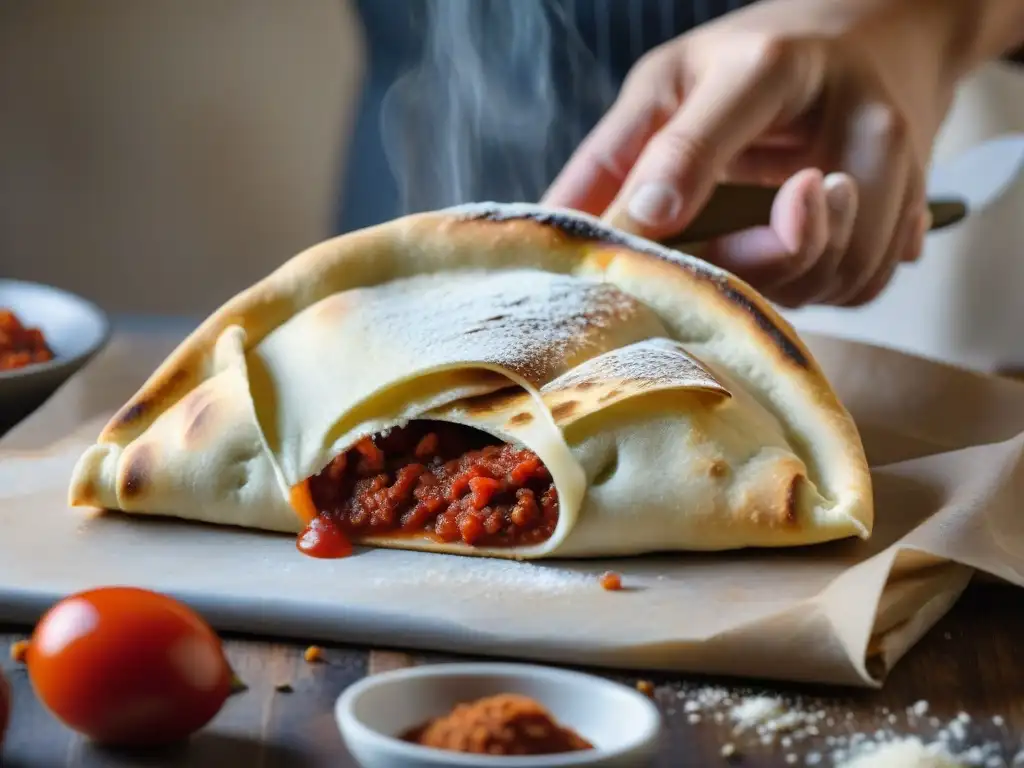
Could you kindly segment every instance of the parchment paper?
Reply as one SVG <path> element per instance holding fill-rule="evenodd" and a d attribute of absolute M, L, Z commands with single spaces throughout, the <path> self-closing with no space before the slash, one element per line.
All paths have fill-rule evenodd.
<path fill-rule="evenodd" d="M 861 427 L 873 469 L 878 517 L 872 539 L 773 552 L 748 551 L 713 555 L 684 554 L 602 561 L 561 561 L 539 565 L 372 549 L 336 562 L 301 557 L 289 537 L 116 515 L 87 515 L 64 506 L 71 466 L 105 421 L 174 345 L 175 337 L 123 335 L 42 409 L 0 441 L 0 620 L 32 622 L 62 594 L 101 584 L 130 583 L 170 592 L 201 610 L 217 628 L 315 639 L 434 649 L 636 669 L 661 669 L 870 686 L 880 685 L 888 670 L 954 603 L 977 569 L 1020 586 L 1024 581 L 1024 520 L 1017 501 L 1024 497 L 1024 383 L 976 375 L 879 348 L 819 337 L 807 338 Z M 596 576 L 610 568 L 622 572 L 627 591 L 605 592 Z"/>

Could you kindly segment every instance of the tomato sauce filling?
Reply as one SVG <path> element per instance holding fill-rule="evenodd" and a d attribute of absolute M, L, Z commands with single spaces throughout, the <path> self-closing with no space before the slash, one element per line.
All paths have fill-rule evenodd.
<path fill-rule="evenodd" d="M 34 364 L 47 362 L 53 359 L 54 355 L 40 329 L 25 326 L 11 310 L 0 308 L 0 371 L 16 370 Z"/>
<path fill-rule="evenodd" d="M 488 434 L 466 426 L 430 421 L 414 421 L 406 426 L 366 438 L 336 458 L 318 474 L 306 480 L 308 496 L 317 515 L 333 524 L 342 534 L 354 539 L 383 534 L 426 534 L 442 542 L 460 542 L 477 547 L 506 547 L 536 544 L 548 540 L 558 523 L 558 495 L 549 471 L 532 451 L 507 444 Z"/>

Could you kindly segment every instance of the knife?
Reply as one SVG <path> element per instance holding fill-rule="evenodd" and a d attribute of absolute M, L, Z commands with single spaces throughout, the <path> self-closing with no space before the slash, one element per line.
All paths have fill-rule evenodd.
<path fill-rule="evenodd" d="M 927 180 L 928 206 L 932 216 L 931 232 L 957 224 L 968 215 L 982 211 L 1003 195 L 1024 168 L 1024 133 L 1013 133 L 987 140 L 934 167 L 930 172 Z M 745 184 L 721 184 L 716 189 L 704 209 L 681 233 L 663 241 L 668 247 L 696 243 L 746 229 L 769 224 L 772 205 L 780 188 Z"/>

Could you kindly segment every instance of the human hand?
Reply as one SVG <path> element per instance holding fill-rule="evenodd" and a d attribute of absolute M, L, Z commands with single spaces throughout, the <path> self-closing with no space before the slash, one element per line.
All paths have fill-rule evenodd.
<path fill-rule="evenodd" d="M 963 6 L 960 0 L 766 0 L 682 36 L 651 52 L 633 68 L 614 105 L 581 145 L 546 194 L 542 202 L 605 216 L 618 226 L 656 240 L 679 233 L 700 210 L 719 181 L 783 184 L 773 206 L 770 225 L 726 236 L 707 244 L 701 255 L 743 278 L 785 307 L 813 303 L 853 306 L 872 300 L 884 289 L 900 263 L 918 258 L 929 224 L 924 176 L 936 132 L 949 107 L 959 72 L 949 52 Z"/>

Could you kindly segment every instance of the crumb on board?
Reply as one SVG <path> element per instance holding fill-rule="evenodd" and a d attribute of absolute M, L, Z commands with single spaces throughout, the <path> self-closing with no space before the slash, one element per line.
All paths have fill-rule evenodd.
<path fill-rule="evenodd" d="M 655 686 L 650 680 L 639 680 L 636 684 L 636 690 L 645 695 L 652 698 L 654 697 Z"/>
<path fill-rule="evenodd" d="M 290 683 L 282 682 L 275 685 L 275 690 L 282 693 L 290 693 L 294 691 L 293 687 Z"/>
<path fill-rule="evenodd" d="M 325 659 L 323 649 L 315 645 L 310 645 L 305 650 L 303 654 L 304 660 L 308 663 L 312 663 L 323 662 Z"/>
<path fill-rule="evenodd" d="M 619 573 L 612 571 L 606 571 L 601 576 L 599 581 L 602 588 L 607 591 L 620 591 L 623 587 L 622 582 L 622 578 Z"/>
<path fill-rule="evenodd" d="M 28 640 L 19 640 L 12 644 L 9 651 L 11 660 L 21 664 L 26 663 L 27 655 L 29 649 L 30 643 Z"/>
<path fill-rule="evenodd" d="M 231 681 L 231 686 L 230 690 L 231 694 L 237 694 L 248 690 L 248 685 L 237 676 L 233 671 Z"/>

